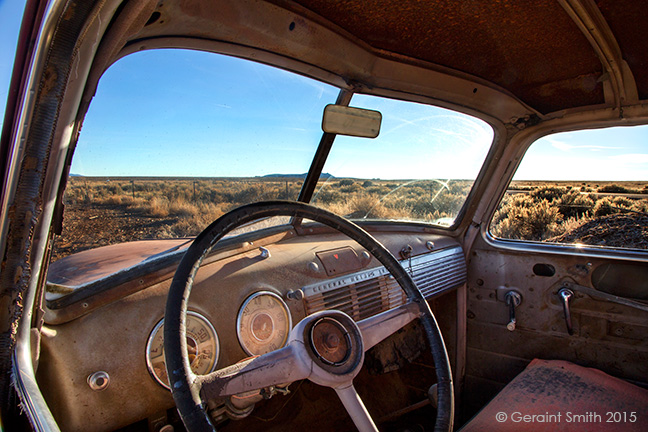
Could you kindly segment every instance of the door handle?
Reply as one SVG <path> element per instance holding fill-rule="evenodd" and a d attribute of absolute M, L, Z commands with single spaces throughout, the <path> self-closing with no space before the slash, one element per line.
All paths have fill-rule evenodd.
<path fill-rule="evenodd" d="M 570 301 L 574 295 L 573 291 L 568 288 L 564 287 L 559 290 L 558 294 L 560 299 L 562 303 L 564 315 L 565 320 L 567 329 L 569 335 L 573 335 L 573 329 L 570 308 Z"/>

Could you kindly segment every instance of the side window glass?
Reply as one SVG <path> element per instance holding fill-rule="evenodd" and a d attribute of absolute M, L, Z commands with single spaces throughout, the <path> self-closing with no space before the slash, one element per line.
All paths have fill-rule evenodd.
<path fill-rule="evenodd" d="M 494 237 L 502 239 L 634 249 L 648 249 L 648 126 L 633 126 L 559 133 L 539 139 L 529 148 L 491 221 L 490 232 Z"/>

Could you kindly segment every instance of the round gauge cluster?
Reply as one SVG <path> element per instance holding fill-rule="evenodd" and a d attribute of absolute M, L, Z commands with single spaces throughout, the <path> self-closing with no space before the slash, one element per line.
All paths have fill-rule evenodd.
<path fill-rule="evenodd" d="M 245 300 L 239 311 L 237 321 L 237 334 L 241 345 L 245 352 L 251 355 L 262 355 L 282 347 L 286 344 L 289 332 L 292 327 L 291 316 L 285 303 L 277 294 L 267 291 L 262 291 L 253 294 Z"/>
<path fill-rule="evenodd" d="M 210 322 L 203 316 L 195 312 L 189 311 L 186 317 L 186 329 L 187 351 L 190 365 L 193 372 L 198 375 L 204 375 L 213 371 L 217 364 L 219 353 L 219 342 L 217 334 Z M 153 329 L 149 337 L 146 350 L 146 359 L 148 370 L 158 383 L 169 390 L 168 378 L 165 364 L 164 351 L 164 322 L 162 318 Z"/>

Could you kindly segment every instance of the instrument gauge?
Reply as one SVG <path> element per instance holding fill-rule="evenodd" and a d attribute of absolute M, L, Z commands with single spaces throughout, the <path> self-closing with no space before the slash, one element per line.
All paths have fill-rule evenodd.
<path fill-rule="evenodd" d="M 286 344 L 292 325 L 291 316 L 287 306 L 279 295 L 268 291 L 259 291 L 247 298 L 240 308 L 237 319 L 237 334 L 241 345 L 245 352 L 251 356 L 262 355 L 280 348 Z"/>
<path fill-rule="evenodd" d="M 217 334 L 210 322 L 198 312 L 188 311 L 186 317 L 186 334 L 188 358 L 193 372 L 197 375 L 204 375 L 213 371 L 217 364 L 219 353 L 219 342 Z M 164 318 L 154 326 L 149 337 L 146 349 L 146 359 L 148 370 L 156 381 L 165 388 L 169 389 L 168 379 L 164 355 Z"/>

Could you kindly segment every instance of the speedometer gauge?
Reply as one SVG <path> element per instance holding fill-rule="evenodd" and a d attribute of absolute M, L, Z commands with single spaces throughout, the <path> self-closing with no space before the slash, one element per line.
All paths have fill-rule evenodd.
<path fill-rule="evenodd" d="M 186 316 L 186 330 L 187 352 L 192 371 L 198 375 L 206 375 L 215 369 L 219 353 L 219 342 L 217 334 L 213 327 L 205 317 L 195 312 L 189 311 Z M 146 359 L 148 370 L 158 383 L 169 390 L 168 378 L 165 364 L 164 351 L 164 319 L 161 319 L 153 329 L 149 337 L 146 349 Z"/>
<path fill-rule="evenodd" d="M 237 321 L 237 333 L 242 348 L 250 355 L 261 355 L 277 349 L 283 347 L 287 340 L 289 331 L 292 327 L 291 316 L 285 303 L 279 295 L 266 291 L 260 291 L 248 297 L 239 310 Z"/>

